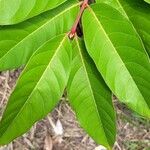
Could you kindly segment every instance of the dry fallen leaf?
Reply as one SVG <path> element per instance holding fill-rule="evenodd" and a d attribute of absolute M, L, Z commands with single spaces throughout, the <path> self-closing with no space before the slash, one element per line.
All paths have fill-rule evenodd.
<path fill-rule="evenodd" d="M 59 119 L 58 121 L 57 119 L 56 125 L 54 129 L 54 131 L 56 134 L 57 135 L 62 135 L 63 133 L 63 129 L 62 124 Z"/>
<path fill-rule="evenodd" d="M 64 131 L 63 128 L 62 124 L 59 119 L 57 121 L 55 125 L 54 123 L 50 117 L 48 117 L 48 119 L 53 129 L 56 136 L 58 136 L 62 135 Z"/>
<path fill-rule="evenodd" d="M 103 146 L 101 145 L 97 147 L 96 146 L 95 150 L 108 150 Z"/>
<path fill-rule="evenodd" d="M 53 142 L 51 136 L 48 134 L 45 139 L 45 147 L 44 145 L 45 149 L 46 150 L 52 150 L 53 148 Z"/>

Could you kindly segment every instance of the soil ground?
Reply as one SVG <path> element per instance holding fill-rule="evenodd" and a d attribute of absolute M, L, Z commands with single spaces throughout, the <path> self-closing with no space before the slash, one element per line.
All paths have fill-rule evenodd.
<path fill-rule="evenodd" d="M 60 103 L 54 111 L 45 118 L 34 125 L 30 131 L 24 135 L 8 145 L 0 148 L 0 150 L 101 150 L 101 148 L 97 145 L 95 143 L 80 127 L 73 112 L 70 107 L 66 100 L 62 98 Z M 114 97 L 114 103 L 117 113 L 117 129 L 118 131 L 117 140 L 114 147 L 114 150 L 150 150 L 150 121 L 141 118 L 136 114 L 127 109 L 123 104 L 120 104 Z M 0 119 L 3 112 L 7 102 L 9 96 L 14 86 L 19 75 L 19 70 L 14 71 L 9 71 L 0 73 Z"/>

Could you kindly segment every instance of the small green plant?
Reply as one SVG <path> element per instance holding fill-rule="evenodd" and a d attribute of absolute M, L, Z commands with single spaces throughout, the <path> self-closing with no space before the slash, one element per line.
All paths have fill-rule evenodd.
<path fill-rule="evenodd" d="M 150 9 L 149 0 L 96 0 L 94 4 L 89 4 L 87 0 L 82 1 L 72 0 L 32 0 L 28 1 L 24 0 L 0 0 L 0 70 L 2 71 L 17 68 L 25 65 L 25 67 L 9 100 L 0 123 L 0 145 L 7 144 L 30 129 L 33 124 L 47 115 L 58 103 L 65 89 L 67 90 L 69 102 L 76 114 L 81 125 L 92 138 L 99 144 L 104 145 L 107 149 L 112 149 L 115 141 L 116 133 L 116 120 L 114 108 L 112 102 L 112 92 L 116 95 L 120 101 L 124 103 L 130 108 L 144 117 L 150 119 L 150 61 L 149 57 L 150 53 Z M 84 35 L 80 39 L 77 35 L 77 29 Z"/>

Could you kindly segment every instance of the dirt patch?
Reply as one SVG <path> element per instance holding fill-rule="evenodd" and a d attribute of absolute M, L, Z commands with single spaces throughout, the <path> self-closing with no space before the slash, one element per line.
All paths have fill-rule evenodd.
<path fill-rule="evenodd" d="M 80 127 L 77 121 L 74 113 L 71 109 L 69 105 L 63 97 L 60 103 L 54 111 L 45 118 L 34 125 L 30 131 L 24 135 L 8 145 L 0 148 L 0 150 L 41 150 L 49 148 L 49 150 L 95 150 L 93 149 L 99 150 L 97 145 L 95 143 Z M 143 119 L 136 114 L 128 110 L 125 106 L 121 104 L 116 100 L 114 100 L 114 104 L 116 108 L 117 112 L 117 126 L 118 131 L 117 142 L 115 143 L 114 150 L 150 150 L 150 121 Z M 12 72 L 7 71 L 0 74 L 0 115 L 1 117 L 3 112 L 9 96 L 14 86 L 19 75 L 20 70 L 10 71 Z"/>

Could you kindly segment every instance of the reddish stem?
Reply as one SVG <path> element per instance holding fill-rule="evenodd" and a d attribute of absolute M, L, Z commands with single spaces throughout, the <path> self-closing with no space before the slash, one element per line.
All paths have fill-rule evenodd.
<path fill-rule="evenodd" d="M 73 26 L 71 30 L 68 35 L 70 39 L 73 39 L 76 33 L 78 24 L 79 24 L 79 22 L 84 11 L 88 5 L 88 1 L 90 0 L 84 0 L 81 6 L 80 11 Z"/>

